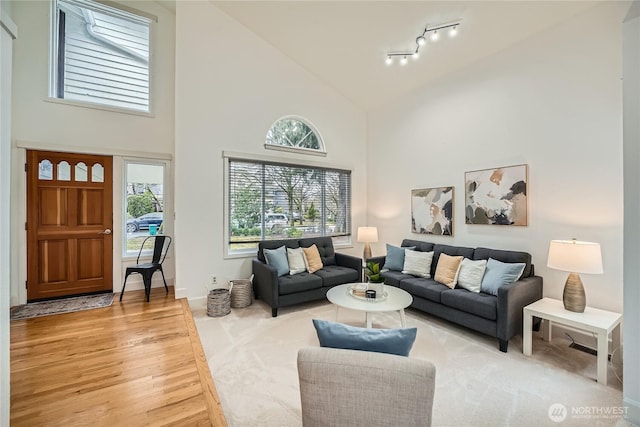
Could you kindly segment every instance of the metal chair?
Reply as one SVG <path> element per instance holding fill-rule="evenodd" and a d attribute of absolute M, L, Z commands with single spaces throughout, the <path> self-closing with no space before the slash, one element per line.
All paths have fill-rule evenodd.
<path fill-rule="evenodd" d="M 145 238 L 141 246 L 136 262 L 136 266 L 127 267 L 122 290 L 119 300 L 122 301 L 127 279 L 130 274 L 137 273 L 143 275 L 143 280 L 147 302 L 149 302 L 151 284 L 151 280 L 154 273 L 159 270 L 161 273 L 166 291 L 168 294 L 168 289 L 164 275 L 162 265 L 167 255 L 172 240 L 170 236 L 164 235 L 156 235 Z M 155 238 L 152 259 L 150 263 L 139 263 L 145 244 L 151 238 Z"/>

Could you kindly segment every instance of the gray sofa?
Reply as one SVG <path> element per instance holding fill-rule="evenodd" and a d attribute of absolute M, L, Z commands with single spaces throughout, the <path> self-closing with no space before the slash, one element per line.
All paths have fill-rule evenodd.
<path fill-rule="evenodd" d="M 431 278 L 418 277 L 397 271 L 385 271 L 383 276 L 387 285 L 396 286 L 410 293 L 413 297 L 412 307 L 482 333 L 498 338 L 500 351 L 506 352 L 509 340 L 514 336 L 522 333 L 523 323 L 523 307 L 542 298 L 543 290 L 543 278 L 535 275 L 530 253 L 482 248 L 459 247 L 414 240 L 405 239 L 400 246 L 405 247 L 415 246 L 415 250 L 426 252 L 434 251 L 431 267 Z M 525 267 L 519 281 L 500 287 L 496 296 L 481 292 L 477 293 L 457 287 L 453 289 L 435 281 L 434 277 L 438 259 L 442 253 L 453 256 L 463 256 L 472 260 L 493 259 L 508 263 L 526 263 Z M 385 256 L 368 259 L 383 266 L 385 262 Z"/>
<path fill-rule="evenodd" d="M 255 297 L 263 300 L 272 307 L 272 316 L 276 318 L 279 307 L 288 306 L 310 301 L 326 298 L 326 293 L 331 287 L 341 284 L 356 282 L 360 282 L 362 277 L 362 259 L 352 256 L 335 252 L 331 237 L 274 240 L 260 242 L 256 259 L 252 259 L 253 283 Z M 317 247 L 323 264 L 323 268 L 311 274 L 306 272 L 293 275 L 287 274 L 279 277 L 274 267 L 266 263 L 263 249 L 274 249 L 284 246 L 288 248 L 311 247 L 314 243 Z"/>

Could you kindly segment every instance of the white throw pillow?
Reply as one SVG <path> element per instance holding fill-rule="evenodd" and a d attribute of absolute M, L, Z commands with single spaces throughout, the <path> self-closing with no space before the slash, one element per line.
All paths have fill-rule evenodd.
<path fill-rule="evenodd" d="M 430 278 L 430 271 L 434 252 L 424 252 L 407 250 L 405 253 L 404 265 L 401 273 L 414 275 L 426 278 Z"/>
<path fill-rule="evenodd" d="M 464 258 L 461 264 L 458 277 L 458 285 L 461 287 L 473 292 L 479 293 L 481 289 L 481 285 L 487 264 L 487 260 L 478 260 L 474 261 Z"/>
<path fill-rule="evenodd" d="M 307 271 L 305 263 L 305 258 L 304 253 L 302 248 L 290 249 L 292 248 L 287 248 L 287 254 L 290 272 L 290 275 L 293 275 Z"/>

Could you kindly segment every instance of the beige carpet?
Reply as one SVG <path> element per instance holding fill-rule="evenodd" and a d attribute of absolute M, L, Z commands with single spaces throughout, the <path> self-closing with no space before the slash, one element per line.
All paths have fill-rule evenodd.
<path fill-rule="evenodd" d="M 409 357 L 431 360 L 437 368 L 433 426 L 632 426 L 618 415 L 607 415 L 622 410 L 622 384 L 616 379 L 614 371 L 621 375 L 621 366 L 609 367 L 609 384 L 604 386 L 596 382 L 596 357 L 568 347 L 569 340 L 555 339 L 548 343 L 534 333 L 533 356 L 527 357 L 522 354 L 522 343 L 520 335 L 510 341 L 508 354 L 499 352 L 496 340 L 454 325 L 412 309 L 407 309 L 407 326 L 418 328 L 417 338 Z M 232 313 L 220 319 L 206 316 L 206 299 L 190 303 L 194 317 L 229 426 L 301 426 L 299 393 L 296 363 L 297 351 L 301 346 L 317 346 L 318 342 L 311 319 L 336 320 L 336 306 L 324 301 L 281 309 L 277 318 L 271 318 L 271 309 L 260 300 L 245 309 L 232 309 Z M 400 327 L 397 313 L 373 314 L 374 327 Z M 340 309 L 337 321 L 362 327 L 364 320 L 364 313 Z M 553 404 L 562 404 L 567 410 L 567 418 L 560 423 L 553 422 L 548 414 Z"/>

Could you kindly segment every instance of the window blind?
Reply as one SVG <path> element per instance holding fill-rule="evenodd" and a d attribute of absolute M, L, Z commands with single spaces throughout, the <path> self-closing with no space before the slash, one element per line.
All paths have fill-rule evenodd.
<path fill-rule="evenodd" d="M 335 238 L 348 237 L 351 233 L 351 171 L 345 170 L 231 158 L 228 165 L 228 235 L 230 252 L 241 252 L 256 249 L 258 241 L 291 238 L 326 236 Z"/>

